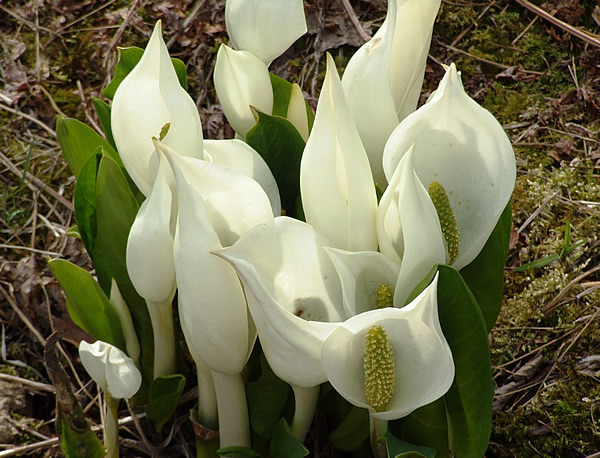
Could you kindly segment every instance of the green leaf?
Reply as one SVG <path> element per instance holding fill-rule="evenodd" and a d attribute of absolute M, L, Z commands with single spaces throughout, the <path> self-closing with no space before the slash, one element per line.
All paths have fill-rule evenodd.
<path fill-rule="evenodd" d="M 258 152 L 266 162 L 274 176 L 280 191 L 282 206 L 288 216 L 296 217 L 302 214 L 301 205 L 298 206 L 300 194 L 300 164 L 305 144 L 301 136 L 293 125 L 285 119 L 279 116 L 271 116 L 255 110 L 255 115 L 258 119 L 257 124 L 246 134 L 246 142 Z"/>
<path fill-rule="evenodd" d="M 79 239 L 81 239 L 81 237 L 78 226 L 76 225 L 71 225 L 73 226 L 69 227 L 65 233 L 66 236 L 73 237 Z"/>
<path fill-rule="evenodd" d="M 185 386 L 186 380 L 184 376 L 180 374 L 173 374 L 175 375 L 162 376 L 153 380 L 150 386 L 148 396 L 149 398 L 146 410 L 147 415 L 154 425 L 156 430 L 160 432 L 166 421 L 173 415 Z"/>
<path fill-rule="evenodd" d="M 511 215 L 510 205 L 507 206 L 479 255 L 467 266 L 463 268 L 460 272 L 464 280 L 475 297 L 485 320 L 488 333 L 496 322 L 502 304 L 504 288 L 504 266 L 506 261 L 508 246 L 508 238 L 510 237 Z"/>
<path fill-rule="evenodd" d="M 48 262 L 51 271 L 65 292 L 67 299 L 68 310 L 71 317 L 76 324 L 95 338 L 116 346 L 124 351 L 126 350 L 125 341 L 122 331 L 120 321 L 117 313 L 107 297 L 89 272 L 66 260 L 56 259 Z"/>
<path fill-rule="evenodd" d="M 261 454 L 252 449 L 248 447 L 238 446 L 231 446 L 229 447 L 225 447 L 218 450 L 217 449 L 217 453 L 222 456 L 247 457 L 261 457 Z"/>
<path fill-rule="evenodd" d="M 369 434 L 370 423 L 368 411 L 364 409 L 353 406 L 349 413 L 335 430 L 329 435 L 329 442 L 335 447 L 340 450 L 353 452 L 359 450 L 369 438 Z"/>
<path fill-rule="evenodd" d="M 396 438 L 389 430 L 384 437 L 379 440 L 379 442 L 384 444 L 388 451 L 388 457 L 393 458 L 435 458 L 436 454 L 436 450 L 430 447 L 414 445 Z"/>
<path fill-rule="evenodd" d="M 66 458 L 79 458 L 83 457 L 96 458 L 103 458 L 107 455 L 102 443 L 91 429 L 80 432 L 71 427 L 65 418 L 61 418 L 59 422 L 61 434 L 61 451 Z"/>
<path fill-rule="evenodd" d="M 272 73 L 269 73 L 273 90 L 273 106 L 272 115 L 286 118 L 291 97 L 292 88 L 292 84 L 286 80 Z"/>
<path fill-rule="evenodd" d="M 118 48 L 118 60 L 113 78 L 109 84 L 104 90 L 103 95 L 112 101 L 118 87 L 126 76 L 130 73 L 142 57 L 144 50 L 138 47 L 128 47 L 126 48 Z M 187 78 L 185 64 L 180 60 L 175 58 L 171 58 L 180 84 L 187 92 Z"/>
<path fill-rule="evenodd" d="M 96 97 L 92 97 L 92 102 L 97 115 L 104 133 L 107 140 L 116 151 L 116 145 L 112 134 L 111 121 L 111 107 L 104 101 Z"/>
<path fill-rule="evenodd" d="M 293 435 L 289 426 L 284 418 L 281 418 L 275 427 L 272 437 L 270 447 L 270 458 L 301 458 L 307 456 L 309 453 L 308 449 Z"/>
<path fill-rule="evenodd" d="M 523 264 L 513 270 L 516 272 L 521 272 L 530 269 L 535 269 L 549 265 L 561 259 L 560 254 L 554 254 L 549 256 L 538 259 L 529 263 Z"/>
<path fill-rule="evenodd" d="M 129 232 L 138 211 L 139 205 L 129 186 L 128 181 L 122 170 L 114 160 L 104 154 L 98 168 L 96 187 L 96 218 L 97 224 L 95 248 L 92 257 L 100 285 L 108 296 L 111 285 L 111 278 L 114 278 L 125 301 L 130 309 L 136 331 L 140 340 L 141 352 L 142 372 L 147 380 L 152 380 L 153 354 L 154 346 L 153 341 L 152 328 L 145 300 L 140 297 L 135 290 L 128 275 L 126 264 L 126 249 Z"/>
<path fill-rule="evenodd" d="M 77 177 L 81 169 L 90 156 L 94 154 L 98 147 L 102 147 L 105 153 L 109 154 L 122 168 L 123 166 L 120 157 L 114 148 L 92 128 L 78 120 L 60 116 L 57 118 L 56 129 L 57 137 L 65 158 L 73 174 Z"/>
<path fill-rule="evenodd" d="M 279 116 L 287 119 L 287 114 L 291 97 L 292 84 L 286 80 L 270 72 L 271 83 L 273 91 L 273 105 L 272 116 Z M 314 119 L 315 115 L 310 105 L 306 102 L 305 104 L 308 123 L 308 131 L 310 132 L 314 123 Z"/>
<path fill-rule="evenodd" d="M 76 184 L 74 196 L 74 200 L 75 214 L 78 225 L 80 235 L 86 249 L 91 257 L 94 252 L 96 233 L 96 179 L 99 163 L 103 153 L 101 151 L 90 156 L 81 169 Z"/>
<path fill-rule="evenodd" d="M 448 436 L 448 428 L 445 403 L 442 397 L 440 399 L 418 409 L 408 416 L 401 419 L 390 422 L 389 426 L 390 432 L 400 439 L 417 444 L 426 444 L 430 447 L 436 450 L 439 456 L 447 456 L 449 451 Z"/>
<path fill-rule="evenodd" d="M 450 421 L 453 438 L 451 442 L 456 456 L 483 456 L 487 448 L 491 431 L 492 407 L 495 385 L 492 377 L 487 328 L 478 304 L 460 274 L 450 266 L 439 265 L 438 290 L 438 308 L 441 326 L 452 352 L 455 365 L 455 379 L 450 389 L 444 397 Z"/>
<path fill-rule="evenodd" d="M 261 355 L 260 362 L 262 370 L 261 374 L 256 382 L 250 382 L 246 384 L 246 390 L 251 429 L 263 438 L 270 438 L 277 423 L 282 416 L 287 401 L 291 393 L 291 389 L 289 385 L 281 380 L 275 375 L 265 359 L 264 355 Z"/>

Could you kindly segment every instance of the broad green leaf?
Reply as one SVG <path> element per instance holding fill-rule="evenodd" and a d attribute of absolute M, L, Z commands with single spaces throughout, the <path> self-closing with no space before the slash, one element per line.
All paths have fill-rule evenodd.
<path fill-rule="evenodd" d="M 246 142 L 260 154 L 268 165 L 274 176 L 280 191 L 282 207 L 288 216 L 297 217 L 303 213 L 299 205 L 300 187 L 299 183 L 300 165 L 305 143 L 295 127 L 287 120 L 279 116 L 271 116 L 255 110 L 255 115 L 258 119 L 257 124 L 246 134 Z"/>
<path fill-rule="evenodd" d="M 270 454 L 271 458 L 301 458 L 307 456 L 309 453 L 308 449 L 293 435 L 289 426 L 284 418 L 281 418 L 274 428 L 270 446 Z"/>
<path fill-rule="evenodd" d="M 380 443 L 383 443 L 387 449 L 389 458 L 435 458 L 436 454 L 436 450 L 430 447 L 424 446 L 414 445 L 396 438 L 389 430 L 384 437 L 380 439 Z"/>
<path fill-rule="evenodd" d="M 292 84 L 286 80 L 272 73 L 269 73 L 273 90 L 273 106 L 272 115 L 286 118 L 292 90 Z"/>
<path fill-rule="evenodd" d="M 272 371 L 263 355 L 261 355 L 260 362 L 262 370 L 261 374 L 256 382 L 250 382 L 246 384 L 246 390 L 250 421 L 251 428 L 256 434 L 267 439 L 271 437 L 275 426 L 282 415 L 288 399 L 291 393 L 290 386 L 278 378 Z"/>
<path fill-rule="evenodd" d="M 439 273 L 438 288 L 438 307 L 441 326 L 445 337 L 451 348 L 455 365 L 455 379 L 450 389 L 444 397 L 451 427 L 453 439 L 450 443 L 456 456 L 483 456 L 487 448 L 491 431 L 492 405 L 494 394 L 494 382 L 492 377 L 487 328 L 481 311 L 473 295 L 459 273 L 449 266 L 440 265 L 438 269 Z"/>
<path fill-rule="evenodd" d="M 107 297 L 90 273 L 72 263 L 65 260 L 57 259 L 48 262 L 51 271 L 65 292 L 67 299 L 68 310 L 71 317 L 76 324 L 95 338 L 116 346 L 125 351 L 125 343 L 118 315 Z"/>
<path fill-rule="evenodd" d="M 287 114 L 291 96 L 292 84 L 286 80 L 270 72 L 271 83 L 273 90 L 273 106 L 272 115 L 287 118 Z M 308 124 L 309 133 L 310 132 L 314 123 L 315 114 L 310 106 L 306 101 L 306 109 Z"/>
<path fill-rule="evenodd" d="M 100 162 L 97 175 L 96 188 L 96 214 L 97 226 L 95 247 L 92 257 L 100 285 L 108 296 L 111 285 L 111 278 L 115 278 L 121 293 L 131 312 L 137 334 L 140 340 L 141 352 L 142 372 L 146 380 L 152 380 L 153 354 L 153 337 L 150 319 L 145 301 L 136 292 L 132 284 L 127 271 L 125 258 L 127 241 L 130 229 L 140 207 L 130 188 L 122 169 L 109 157 L 105 155 Z"/>
<path fill-rule="evenodd" d="M 58 116 L 56 124 L 56 129 L 57 137 L 65 158 L 73 174 L 77 177 L 81 169 L 90 156 L 94 154 L 98 147 L 102 147 L 105 153 L 109 154 L 122 168 L 123 165 L 119 156 L 115 149 L 101 136 L 97 132 L 87 125 L 75 119 Z"/>
<path fill-rule="evenodd" d="M 166 421 L 173 415 L 185 386 L 186 380 L 184 376 L 180 374 L 173 374 L 175 375 L 162 376 L 153 380 L 150 386 L 148 396 L 149 397 L 146 412 L 158 432 L 160 432 Z"/>
<path fill-rule="evenodd" d="M 61 451 L 66 458 L 79 458 L 83 457 L 96 458 L 103 458 L 107 455 L 102 443 L 94 432 L 89 428 L 82 432 L 78 431 L 71 427 L 65 418 L 61 418 L 59 422 L 61 434 Z"/>
<path fill-rule="evenodd" d="M 361 448 L 369 438 L 370 423 L 368 411 L 364 409 L 353 406 L 349 413 L 335 430 L 329 436 L 329 442 L 335 447 L 340 450 L 354 452 Z"/>
<path fill-rule="evenodd" d="M 248 447 L 238 446 L 231 446 L 229 447 L 225 447 L 218 450 L 217 449 L 217 453 L 221 456 L 244 457 L 261 457 L 261 454 L 252 449 Z"/>
<path fill-rule="evenodd" d="M 510 236 L 511 214 L 510 204 L 507 206 L 479 255 L 467 266 L 463 268 L 460 272 L 464 280 L 475 297 L 485 320 L 488 332 L 490 331 L 497 319 L 502 304 L 504 287 L 504 269 L 508 247 L 508 240 Z"/>
<path fill-rule="evenodd" d="M 74 199 L 75 215 L 79 229 L 79 233 L 88 253 L 92 256 L 94 252 L 96 233 L 96 179 L 99 163 L 102 156 L 102 150 L 90 156 L 81 169 L 77 180 L 74 195 Z"/>
<path fill-rule="evenodd" d="M 393 421 L 389 423 L 390 432 L 394 434 L 397 438 L 416 444 L 426 444 L 433 449 L 437 450 L 438 456 L 447 456 L 449 451 L 448 438 L 448 428 L 445 403 L 442 397 L 440 399 L 418 409 L 405 418 Z"/>
<path fill-rule="evenodd" d="M 111 121 L 111 107 L 104 101 L 96 97 L 92 97 L 93 105 L 100 122 L 102 128 L 104 133 L 107 140 L 116 151 L 116 145 L 112 134 Z"/>
<path fill-rule="evenodd" d="M 123 80 L 137 64 L 143 55 L 144 50 L 138 47 L 129 47 L 125 48 L 118 48 L 118 60 L 113 78 L 103 92 L 104 96 L 112 101 L 118 87 Z M 185 64 L 180 60 L 175 58 L 171 58 L 180 83 L 183 88 L 187 91 L 187 78 Z"/>

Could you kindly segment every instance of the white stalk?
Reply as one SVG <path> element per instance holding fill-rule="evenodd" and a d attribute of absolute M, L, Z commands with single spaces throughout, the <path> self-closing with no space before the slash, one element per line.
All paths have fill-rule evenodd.
<path fill-rule="evenodd" d="M 172 312 L 172 299 L 156 302 L 154 301 L 146 300 L 153 330 L 154 342 L 154 378 L 175 373 L 176 366 L 175 359 L 175 340 L 173 319 Z"/>
<path fill-rule="evenodd" d="M 296 385 L 292 385 L 295 399 L 295 411 L 291 426 L 291 430 L 296 438 L 303 442 L 306 436 L 312 422 L 318 401 L 320 389 L 319 385 L 311 387 L 301 387 Z"/>
<path fill-rule="evenodd" d="M 249 419 L 247 407 L 246 394 L 243 379 L 241 374 L 230 375 L 212 371 L 212 375 L 214 383 L 218 408 L 219 424 L 220 447 L 239 446 L 243 446 L 250 447 L 250 442 Z"/>
<path fill-rule="evenodd" d="M 388 454 L 385 446 L 377 441 L 381 438 L 384 437 L 387 432 L 388 428 L 388 421 L 375 418 L 370 412 L 370 434 L 371 446 L 373 453 L 376 458 L 387 458 Z"/>
<path fill-rule="evenodd" d="M 106 458 L 119 458 L 118 427 L 118 411 L 119 399 L 112 397 L 109 391 L 105 389 L 105 397 L 106 413 L 104 417 L 103 431 L 104 441 L 104 446 L 106 450 Z"/>

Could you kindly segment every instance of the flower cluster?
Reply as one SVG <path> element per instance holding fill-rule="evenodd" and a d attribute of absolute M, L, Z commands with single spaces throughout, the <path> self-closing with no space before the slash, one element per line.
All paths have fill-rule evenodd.
<path fill-rule="evenodd" d="M 198 375 L 198 419 L 204 428 L 219 430 L 221 447 L 252 445 L 243 372 L 259 338 L 261 350 L 274 374 L 292 387 L 296 403 L 290 432 L 302 442 L 308 433 L 322 386 L 326 381 L 349 403 L 368 412 L 373 453 L 388 456 L 381 439 L 387 434 L 387 421 L 403 418 L 446 395 L 462 368 L 440 320 L 442 272 L 434 272 L 442 264 L 459 271 L 474 262 L 489 241 L 510 198 L 515 178 L 515 158 L 510 142 L 496 119 L 466 94 L 454 63 L 449 66 L 436 91 L 417 109 L 434 22 L 440 0 L 389 0 L 387 16 L 379 31 L 353 55 L 341 78 L 330 54 L 314 120 L 299 86 L 279 82 L 267 67 L 307 31 L 302 0 L 227 0 L 225 14 L 231 47 L 221 44 L 215 62 L 214 83 L 223 111 L 237 135 L 235 140 L 204 140 L 197 107 L 184 88 L 164 42 L 160 21 L 135 67 L 119 82 L 110 107 L 110 129 L 116 150 L 141 204 L 127 234 L 124 256 L 127 276 L 137 295 L 145 302 L 152 330 L 154 349 L 142 348 L 142 355 L 153 354 L 153 379 L 178 373 L 178 345 L 172 305 L 178 305 L 178 320 Z M 121 325 L 130 359 L 119 348 L 104 343 L 80 344 L 83 364 L 100 386 L 114 397 L 132 397 L 142 384 L 138 367 L 144 368 L 130 315 Z M 299 188 L 298 213 L 279 197 L 291 192 L 285 178 L 294 173 Z M 297 173 L 285 166 L 295 160 L 276 148 L 293 143 L 301 146 Z M 265 149 L 252 140 L 256 135 L 276 135 Z M 107 306 L 125 302 L 112 296 Z M 280 84 L 285 84 L 286 96 L 282 102 Z M 488 331 L 480 318 L 483 335 Z"/>

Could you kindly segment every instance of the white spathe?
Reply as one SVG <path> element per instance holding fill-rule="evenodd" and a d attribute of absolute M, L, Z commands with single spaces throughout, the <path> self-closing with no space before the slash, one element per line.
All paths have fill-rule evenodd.
<path fill-rule="evenodd" d="M 121 399 L 121 398 L 131 399 L 137 392 L 141 385 L 142 377 L 133 360 L 118 348 L 108 343 L 101 341 L 97 341 L 91 344 L 81 340 L 79 347 L 79 354 L 83 365 L 87 372 L 102 389 L 109 391 L 112 397 Z"/>
<path fill-rule="evenodd" d="M 394 302 L 397 307 L 402 307 L 411 292 L 431 269 L 437 264 L 445 264 L 447 256 L 445 242 L 438 216 L 427 190 L 423 186 L 414 170 L 413 159 L 415 144 L 412 144 L 391 178 L 389 185 L 381 199 L 377 217 L 377 229 L 381 253 L 400 264 L 399 274 L 395 283 Z"/>
<path fill-rule="evenodd" d="M 376 34 L 355 53 L 350 60 L 342 78 L 342 83 L 348 99 L 349 106 L 368 155 L 375 181 L 384 190 L 387 182 L 383 170 L 381 160 L 385 144 L 390 134 L 400 121 L 416 109 L 423 81 L 427 56 L 430 44 L 434 21 L 440 6 L 440 0 L 389 0 L 386 19 Z"/>
<path fill-rule="evenodd" d="M 377 199 L 368 159 L 350 112 L 333 58 L 327 54 L 327 71 L 317 107 L 314 123 L 301 160 L 300 183 L 303 207 L 307 222 L 331 241 L 333 247 L 354 251 L 369 250 L 374 252 L 377 248 L 377 239 L 375 225 L 375 217 L 377 209 Z"/>
<path fill-rule="evenodd" d="M 437 310 L 437 275 L 433 282 L 416 298 L 408 305 L 403 308 L 394 307 L 368 311 L 348 319 L 332 332 L 323 345 L 322 358 L 323 367 L 329 381 L 339 394 L 355 406 L 369 409 L 372 418 L 379 420 L 391 420 L 405 417 L 418 408 L 436 400 L 445 394 L 453 382 L 455 369 L 451 351 L 442 333 Z M 395 365 L 395 392 L 383 411 L 376 412 L 369 405 L 365 395 L 365 376 L 364 372 L 365 338 L 368 331 L 375 325 L 383 327 L 391 343 Z"/>
<path fill-rule="evenodd" d="M 181 157 L 164 145 L 157 143 L 157 147 L 168 159 L 175 172 L 179 210 L 174 245 L 175 270 L 178 288 L 179 310 L 187 343 L 212 371 L 233 376 L 242 372 L 257 335 L 249 318 L 244 293 L 235 272 L 228 263 L 212 255 L 210 251 L 235 242 L 239 236 L 257 225 L 271 221 L 273 216 L 269 199 L 258 183 L 246 176 L 226 167 L 219 166 L 203 160 Z"/>
<path fill-rule="evenodd" d="M 306 33 L 307 27 L 304 11 L 303 0 L 227 0 L 225 8 L 225 20 L 228 33 L 236 49 L 251 52 L 268 65 L 276 58 L 285 52 L 298 38 Z"/>
<path fill-rule="evenodd" d="M 145 196 L 149 195 L 153 182 L 154 176 L 151 164 L 151 159 L 154 149 L 152 138 L 159 137 L 163 128 L 169 123 L 168 132 L 162 141 L 183 156 L 203 158 L 203 142 L 202 127 L 198 111 L 194 102 L 180 84 L 167 49 L 162 37 L 161 22 L 158 21 L 142 57 L 135 67 L 120 84 L 113 98 L 111 113 L 111 129 L 121 159 L 133 181 Z"/>
<path fill-rule="evenodd" d="M 389 138 L 384 151 L 383 162 L 386 177 L 391 180 L 402 158 L 414 142 L 413 160 L 414 168 L 421 183 L 427 188 L 432 181 L 439 182 L 445 189 L 457 222 L 460 235 L 459 255 L 453 265 L 458 270 L 469 264 L 480 252 L 508 202 L 514 186 L 516 174 L 515 156 L 509 139 L 494 116 L 471 99 L 465 92 L 454 63 L 448 69 L 436 92 L 425 105 L 402 121 Z"/>
<path fill-rule="evenodd" d="M 205 156 L 205 160 L 215 164 L 231 168 L 236 171 L 253 179 L 260 184 L 267 195 L 271 204 L 274 216 L 279 216 L 281 213 L 281 204 L 279 190 L 273 174 L 264 160 L 249 144 L 237 139 L 229 140 L 204 140 Z"/>
<path fill-rule="evenodd" d="M 226 118 L 239 136 L 243 138 L 256 122 L 251 106 L 264 113 L 271 114 L 273 107 L 273 92 L 267 67 L 263 61 L 250 52 L 246 51 L 236 51 L 223 44 L 218 50 L 213 76 L 215 88 Z"/>
<path fill-rule="evenodd" d="M 172 172 L 165 158 L 160 155 L 159 164 L 154 183 L 147 198 L 140 207 L 129 233 L 126 252 L 126 261 L 128 274 L 138 294 L 148 301 L 159 302 L 171 300 L 176 288 L 173 254 L 173 242 L 175 223 L 176 208 L 169 182 L 173 180 Z"/>
<path fill-rule="evenodd" d="M 286 217 L 277 217 L 272 223 L 260 226 L 249 232 L 231 247 L 213 251 L 216 255 L 228 261 L 235 269 L 244 285 L 251 314 L 254 320 L 262 347 L 270 366 L 278 377 L 292 385 L 306 388 L 316 386 L 326 381 L 320 362 L 322 344 L 330 332 L 345 318 L 340 285 L 334 266 L 321 246 L 329 244 L 328 240 L 305 223 Z"/>

